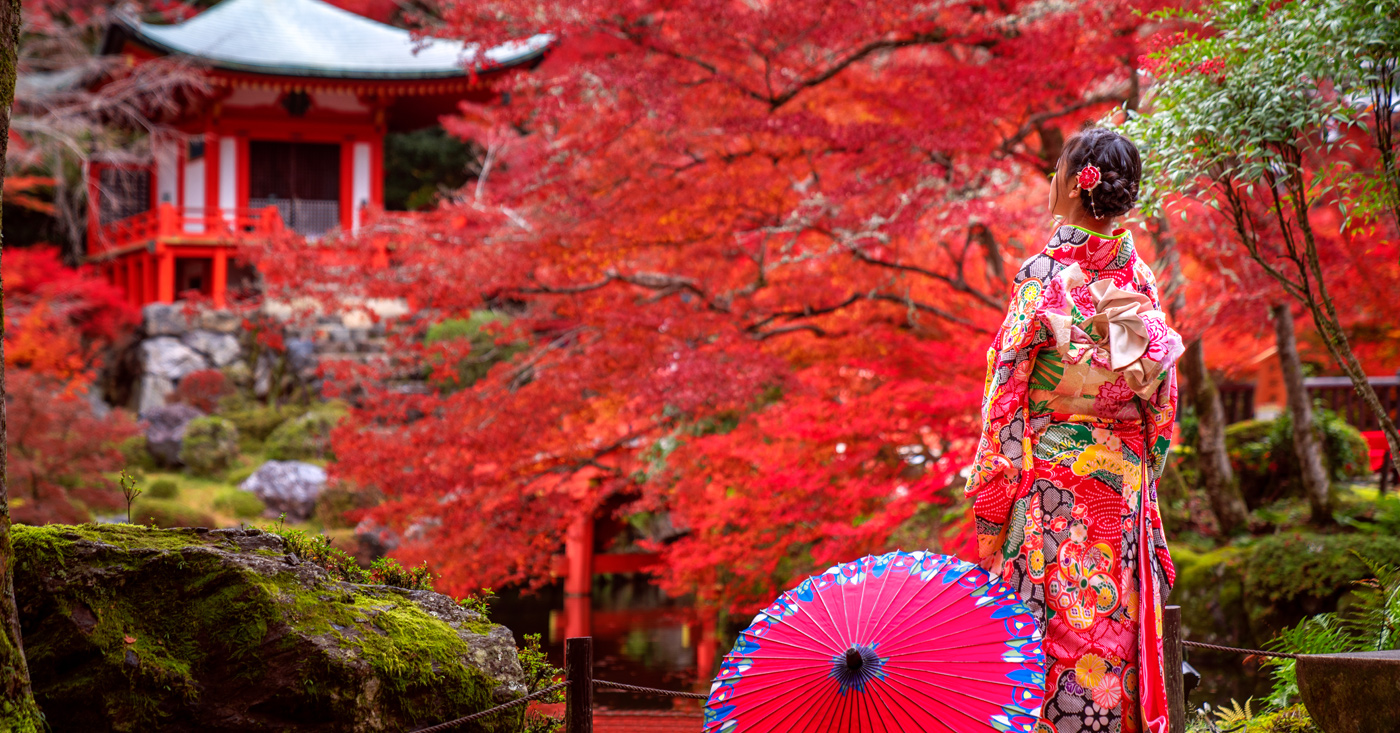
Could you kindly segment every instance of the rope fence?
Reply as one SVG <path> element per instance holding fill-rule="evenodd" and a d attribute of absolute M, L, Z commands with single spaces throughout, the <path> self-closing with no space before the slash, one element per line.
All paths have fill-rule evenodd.
<path fill-rule="evenodd" d="M 604 687 L 615 688 L 631 692 L 690 699 L 708 700 L 709 694 L 664 690 L 637 686 L 595 679 L 592 683 L 597 687 Z"/>
<path fill-rule="evenodd" d="M 415 730 L 410 733 L 438 733 L 449 730 L 463 724 L 487 717 L 505 710 L 523 705 L 533 700 L 545 697 L 568 686 L 568 682 L 562 682 L 500 705 L 466 716 L 450 721 L 425 728 Z"/>
<path fill-rule="evenodd" d="M 1243 655 L 1293 659 L 1297 659 L 1299 655 L 1290 653 L 1246 649 L 1224 646 L 1192 641 L 1184 640 L 1180 642 L 1185 646 L 1210 650 L 1219 652 L 1239 654 Z"/>
<path fill-rule="evenodd" d="M 565 681 L 501 705 L 441 724 L 416 730 L 411 733 L 439 733 L 529 702 L 566 689 L 565 733 L 593 733 L 593 693 L 595 688 L 607 688 L 640 694 L 696 700 L 708 700 L 707 694 L 646 687 L 592 678 L 592 637 L 575 637 L 566 640 L 565 657 Z M 1164 615 L 1164 648 L 1166 669 L 1182 669 L 1183 647 L 1250 656 L 1297 659 L 1298 654 L 1231 647 L 1181 639 L 1180 607 L 1168 606 Z M 1168 673 L 1169 728 L 1172 733 L 1181 733 L 1185 726 L 1185 696 L 1182 675 Z M 669 711 L 627 711 L 627 716 L 670 717 L 692 717 L 687 714 Z"/>

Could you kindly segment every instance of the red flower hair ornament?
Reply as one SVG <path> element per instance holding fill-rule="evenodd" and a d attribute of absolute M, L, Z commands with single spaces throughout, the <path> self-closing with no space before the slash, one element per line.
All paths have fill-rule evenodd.
<path fill-rule="evenodd" d="M 1091 191 L 1101 182 L 1101 175 L 1100 171 L 1096 166 L 1089 164 L 1079 171 L 1076 181 L 1079 188 L 1086 191 Z"/>

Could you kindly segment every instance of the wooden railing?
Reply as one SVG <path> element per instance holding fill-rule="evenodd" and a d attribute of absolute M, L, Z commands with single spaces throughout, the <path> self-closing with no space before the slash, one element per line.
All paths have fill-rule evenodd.
<path fill-rule="evenodd" d="M 1379 420 L 1356 391 L 1350 379 L 1346 377 L 1320 377 L 1305 379 L 1305 385 L 1310 397 L 1324 405 L 1362 432 L 1380 430 Z M 1369 381 L 1385 409 L 1393 419 L 1400 419 L 1400 377 L 1385 377 L 1371 376 Z"/>
<path fill-rule="evenodd" d="M 98 241 L 95 254 L 124 249 L 159 239 L 183 238 L 210 241 L 235 241 L 243 239 L 265 237 L 282 233 L 285 229 L 280 213 L 274 205 L 258 209 L 227 209 L 192 207 L 178 207 L 168 204 L 161 204 L 156 208 L 98 227 Z"/>

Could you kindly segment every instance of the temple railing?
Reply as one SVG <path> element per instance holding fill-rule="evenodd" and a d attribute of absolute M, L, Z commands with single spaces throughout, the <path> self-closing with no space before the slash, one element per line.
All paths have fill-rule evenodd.
<path fill-rule="evenodd" d="M 277 235 L 287 231 L 277 207 L 227 209 L 196 207 L 178 207 L 168 204 L 161 204 L 156 208 L 98 226 L 96 244 L 90 257 L 129 249 L 157 240 L 192 240 L 212 243 L 229 242 Z"/>

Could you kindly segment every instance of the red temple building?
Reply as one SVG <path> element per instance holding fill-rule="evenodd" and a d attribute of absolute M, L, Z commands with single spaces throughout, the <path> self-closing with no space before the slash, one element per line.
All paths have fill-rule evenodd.
<path fill-rule="evenodd" d="M 483 50 L 458 41 L 411 37 L 410 33 L 340 9 L 319 0 L 226 0 L 180 24 L 156 25 L 125 17 L 109 27 L 102 51 L 138 64 L 162 56 L 183 56 L 204 68 L 212 91 L 186 103 L 169 129 L 152 134 L 150 161 L 139 165 L 94 163 L 87 181 L 90 205 L 87 258 L 137 305 L 173 301 L 188 291 L 202 293 L 220 308 L 231 294 L 252 288 L 257 274 L 238 259 L 239 243 L 291 231 L 313 240 L 333 230 L 357 231 L 367 212 L 382 209 L 384 135 L 431 126 L 463 100 L 484 101 L 491 97 L 490 76 L 503 70 L 537 63 L 549 49 L 552 37 L 544 35 Z"/>

